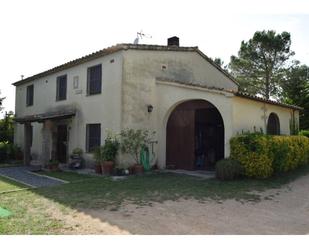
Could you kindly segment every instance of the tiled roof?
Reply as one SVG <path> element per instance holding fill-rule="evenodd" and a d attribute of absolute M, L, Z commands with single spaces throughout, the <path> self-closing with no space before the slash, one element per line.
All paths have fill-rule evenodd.
<path fill-rule="evenodd" d="M 302 110 L 304 109 L 298 106 L 287 104 L 271 100 L 268 100 L 264 98 L 249 94 L 250 93 L 247 93 L 239 91 L 229 90 L 212 86 L 207 86 L 204 84 L 195 83 L 191 82 L 187 82 L 179 81 L 171 79 L 163 78 L 155 78 L 159 81 L 163 81 L 175 83 L 181 85 L 183 85 L 197 87 L 206 89 L 219 91 L 231 93 L 235 95 L 236 96 L 253 100 L 270 104 L 275 105 L 281 106 L 282 107 L 289 108 L 297 110 Z"/>
<path fill-rule="evenodd" d="M 235 92 L 234 95 L 240 97 L 254 100 L 267 103 L 289 108 L 299 110 L 303 110 L 303 108 L 298 106 L 287 104 L 271 100 L 270 100 L 247 93 L 238 91 L 239 92 Z"/>
<path fill-rule="evenodd" d="M 63 111 L 58 111 L 43 113 L 41 114 L 29 115 L 21 117 L 16 117 L 14 120 L 19 123 L 32 122 L 41 122 L 47 119 L 62 119 L 69 118 L 73 116 L 75 116 L 76 112 L 75 110 L 61 110 Z"/>
<path fill-rule="evenodd" d="M 236 84 L 237 84 L 234 78 L 221 68 L 217 65 L 208 57 L 196 47 L 189 47 L 167 46 L 156 45 L 134 44 L 117 44 L 117 45 L 103 49 L 93 53 L 77 59 L 71 61 L 48 70 L 42 72 L 19 81 L 12 84 L 15 86 L 21 85 L 23 84 L 61 71 L 83 63 L 93 60 L 100 57 L 104 56 L 123 50 L 133 49 L 140 50 L 163 51 L 173 51 L 192 52 L 196 52 L 200 55 L 231 80 Z"/>

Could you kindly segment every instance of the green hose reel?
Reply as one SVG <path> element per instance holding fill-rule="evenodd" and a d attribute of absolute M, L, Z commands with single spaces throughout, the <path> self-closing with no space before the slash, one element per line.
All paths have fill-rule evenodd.
<path fill-rule="evenodd" d="M 143 147 L 140 152 L 140 161 L 143 166 L 145 171 L 149 171 L 150 169 L 149 151 L 148 147 L 147 146 L 143 146 Z"/>

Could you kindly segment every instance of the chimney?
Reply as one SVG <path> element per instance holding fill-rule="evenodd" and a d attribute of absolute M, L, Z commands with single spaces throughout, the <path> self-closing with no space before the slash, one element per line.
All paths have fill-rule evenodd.
<path fill-rule="evenodd" d="M 177 36 L 173 36 L 173 37 L 168 38 L 168 46 L 175 46 L 179 47 L 179 38 Z"/>

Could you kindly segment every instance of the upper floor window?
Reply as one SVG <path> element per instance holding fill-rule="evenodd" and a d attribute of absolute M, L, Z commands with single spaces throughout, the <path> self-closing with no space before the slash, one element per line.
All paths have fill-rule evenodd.
<path fill-rule="evenodd" d="M 91 152 L 97 147 L 101 145 L 101 124 L 87 124 L 86 129 L 86 150 L 87 152 Z"/>
<path fill-rule="evenodd" d="M 28 87 L 27 85 L 26 100 L 26 104 L 27 106 L 31 106 L 33 105 L 34 93 L 34 87 L 33 85 L 29 85 Z"/>
<path fill-rule="evenodd" d="M 88 68 L 87 73 L 87 93 L 88 95 L 97 94 L 101 93 L 102 83 L 102 64 L 94 66 Z"/>
<path fill-rule="evenodd" d="M 267 127 L 267 134 L 272 135 L 280 135 L 280 123 L 279 118 L 276 113 L 271 113 L 268 118 Z"/>
<path fill-rule="evenodd" d="M 64 76 L 58 76 L 57 78 L 57 82 L 56 99 L 57 101 L 64 100 L 66 100 L 67 90 L 67 75 L 62 75 Z"/>

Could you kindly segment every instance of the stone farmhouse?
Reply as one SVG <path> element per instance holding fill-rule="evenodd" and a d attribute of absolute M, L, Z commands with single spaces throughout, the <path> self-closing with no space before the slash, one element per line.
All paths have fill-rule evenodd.
<path fill-rule="evenodd" d="M 36 155 L 44 165 L 51 159 L 56 159 L 63 163 L 67 163 L 72 150 L 77 147 L 82 148 L 87 162 L 87 166 L 91 167 L 93 161 L 91 152 L 94 147 L 104 144 L 107 129 L 118 132 L 125 128 L 147 129 L 156 132 L 155 143 L 150 145 L 153 152 L 152 164 L 156 164 L 160 169 L 171 165 L 176 168 L 191 170 L 211 170 L 217 160 L 230 156 L 230 138 L 244 131 L 262 130 L 270 134 L 290 134 L 290 122 L 298 121 L 300 107 L 284 104 L 254 96 L 238 91 L 238 84 L 231 76 L 215 64 L 197 47 L 180 47 L 178 37 L 168 38 L 168 46 L 128 44 L 120 44 L 99 51 L 13 83 L 16 88 L 16 122 L 15 143 L 23 148 L 24 154 L 24 163 L 28 164 L 32 155 Z M 125 156 L 120 155 L 118 164 L 125 165 L 129 163 Z"/>

